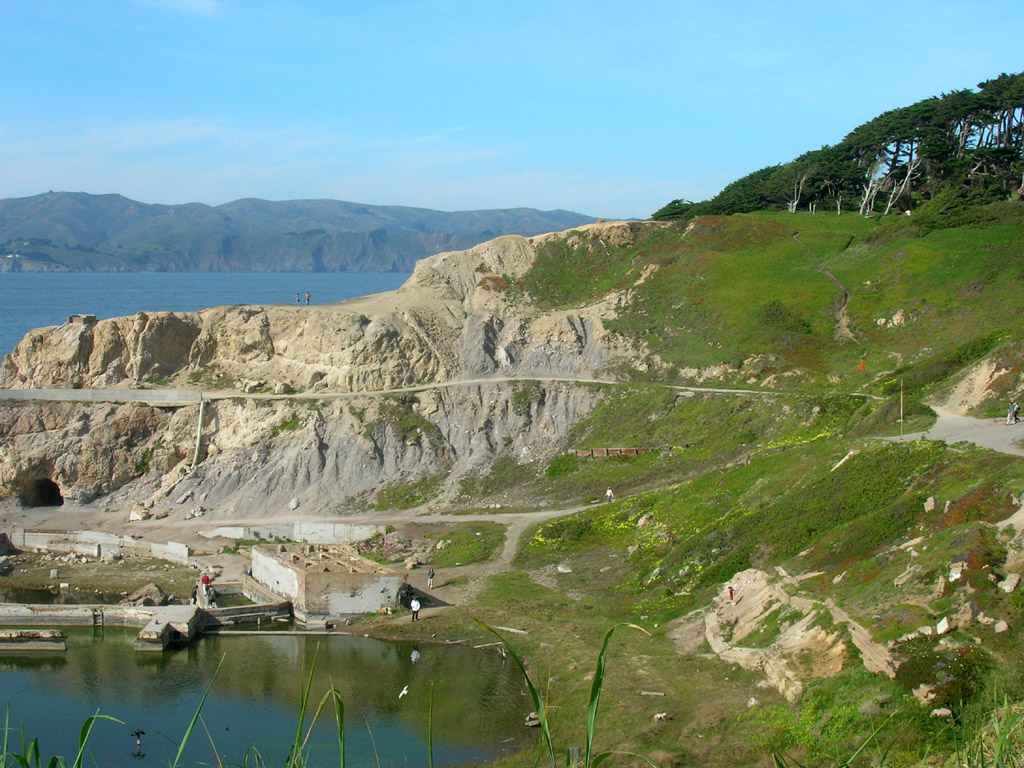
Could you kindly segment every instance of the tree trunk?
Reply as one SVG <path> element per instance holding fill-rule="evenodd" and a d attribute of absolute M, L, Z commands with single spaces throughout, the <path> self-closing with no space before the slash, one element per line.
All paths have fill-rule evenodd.
<path fill-rule="evenodd" d="M 802 191 L 808 175 L 806 173 L 794 182 L 794 187 L 793 196 L 791 200 L 787 202 L 787 208 L 790 213 L 795 213 L 801 196 L 802 196 Z"/>

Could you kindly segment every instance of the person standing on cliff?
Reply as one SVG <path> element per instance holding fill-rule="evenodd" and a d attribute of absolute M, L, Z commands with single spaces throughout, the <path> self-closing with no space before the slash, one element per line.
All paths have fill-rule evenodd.
<path fill-rule="evenodd" d="M 307 306 L 311 303 L 310 302 L 311 295 L 309 291 L 306 291 L 305 296 L 305 303 Z"/>

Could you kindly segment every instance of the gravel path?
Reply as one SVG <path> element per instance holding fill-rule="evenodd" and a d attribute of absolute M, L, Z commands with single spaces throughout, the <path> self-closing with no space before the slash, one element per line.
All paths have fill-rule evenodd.
<path fill-rule="evenodd" d="M 944 442 L 950 444 L 961 442 L 969 442 L 988 449 L 1007 454 L 1024 456 L 1024 450 L 1019 443 L 1024 440 L 1024 422 L 1007 426 L 1004 419 L 977 419 L 956 414 L 941 407 L 932 406 L 937 416 L 936 422 L 929 430 L 907 434 L 902 437 L 904 441 L 924 439 Z"/>

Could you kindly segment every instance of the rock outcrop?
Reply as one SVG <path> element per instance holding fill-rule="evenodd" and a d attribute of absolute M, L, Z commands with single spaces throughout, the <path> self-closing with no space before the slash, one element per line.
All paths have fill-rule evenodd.
<path fill-rule="evenodd" d="M 386 487 L 434 478 L 440 500 L 456 498 L 464 477 L 486 473 L 496 456 L 508 455 L 521 464 L 549 460 L 563 449 L 570 427 L 591 410 L 600 395 L 583 387 L 514 378 L 590 378 L 639 354 L 604 330 L 616 298 L 570 311 L 539 313 L 520 292 L 500 289 L 527 273 L 541 244 L 551 237 L 502 237 L 465 252 L 440 254 L 419 263 L 413 276 L 399 291 L 321 307 L 220 307 L 197 313 L 149 313 L 32 331 L 2 363 L 4 388 L 120 389 L 171 384 L 175 387 L 302 394 L 291 398 L 221 397 L 199 405 L 156 405 L 73 402 L 3 402 L 0 406 L 0 495 L 31 505 L 102 502 L 116 509 L 144 508 L 154 516 L 212 509 L 225 516 L 269 516 L 300 506 L 304 514 L 341 513 L 351 504 L 372 502 Z M 588 237 L 626 245 L 648 224 L 600 224 L 569 236 L 583 245 Z M 381 390 L 421 385 L 421 391 L 384 394 Z"/>
<path fill-rule="evenodd" d="M 462 252 L 443 253 L 418 262 L 412 277 L 398 291 L 330 305 L 299 307 L 288 305 L 219 307 L 196 313 L 147 313 L 89 323 L 76 323 L 31 331 L 3 361 L 0 370 L 0 388 L 126 388 L 157 383 L 181 386 L 201 384 L 209 388 L 234 384 L 240 377 L 261 381 L 270 390 L 358 392 L 402 387 L 420 383 L 506 376 L 593 376 L 617 364 L 636 359 L 641 352 L 606 332 L 603 320 L 613 312 L 617 296 L 584 308 L 541 313 L 518 291 L 507 291 L 508 284 L 522 277 L 534 262 L 537 248 L 554 235 L 534 237 L 504 236 Z M 652 223 L 593 224 L 571 237 L 627 243 Z"/>

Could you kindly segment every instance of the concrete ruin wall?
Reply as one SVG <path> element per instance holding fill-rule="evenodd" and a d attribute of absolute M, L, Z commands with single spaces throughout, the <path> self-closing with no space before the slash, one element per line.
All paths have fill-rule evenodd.
<path fill-rule="evenodd" d="M 293 522 L 295 523 L 272 524 L 253 526 L 225 526 L 201 533 L 207 537 L 221 537 L 245 540 L 274 540 L 299 541 L 317 544 L 351 543 L 360 542 L 383 533 L 383 527 L 376 525 L 357 525 L 342 523 L 320 522 Z"/>
<path fill-rule="evenodd" d="M 171 542 L 165 544 L 146 542 L 128 537 L 121 537 L 114 534 L 92 531 L 67 531 L 27 529 L 21 531 L 15 530 L 11 541 L 16 548 L 53 552 L 74 552 L 78 554 L 95 557 L 119 555 L 123 556 L 132 555 L 142 557 L 151 557 L 181 564 L 188 564 L 191 552 L 187 545 Z"/>
<path fill-rule="evenodd" d="M 357 573 L 347 573 L 307 571 L 305 582 L 305 612 L 310 615 L 334 616 L 353 613 L 375 613 L 382 607 L 397 607 L 399 592 L 407 578 L 405 574 Z"/>
<path fill-rule="evenodd" d="M 133 606 L 98 605 L 44 605 L 10 604 L 0 604 L 0 626 L 95 626 L 95 614 L 102 614 L 103 624 L 131 627 L 144 627 L 153 617 L 153 609 Z"/>
<path fill-rule="evenodd" d="M 355 572 L 306 570 L 303 556 L 284 552 L 273 554 L 254 547 L 252 551 L 251 570 L 252 578 L 278 595 L 291 601 L 295 616 L 301 621 L 318 620 L 323 618 L 353 614 L 375 613 L 383 607 L 397 607 L 400 590 L 408 578 L 405 574 L 392 571 Z"/>
<path fill-rule="evenodd" d="M 259 549 L 255 546 L 252 550 L 251 565 L 251 575 L 254 580 L 268 588 L 276 594 L 292 602 L 294 607 L 300 594 L 300 583 L 298 571 Z"/>

